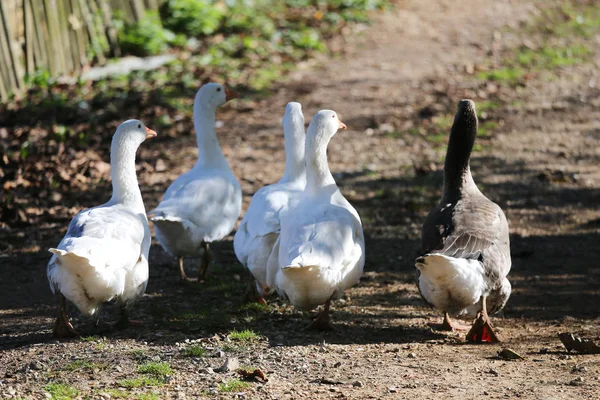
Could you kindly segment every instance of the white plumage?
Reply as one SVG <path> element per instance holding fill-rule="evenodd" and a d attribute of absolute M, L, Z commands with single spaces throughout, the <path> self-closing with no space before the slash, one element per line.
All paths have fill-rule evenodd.
<path fill-rule="evenodd" d="M 280 236 L 268 261 L 267 281 L 270 286 L 275 286 L 279 294 L 287 298 L 296 307 L 302 309 L 312 309 L 321 304 L 326 306 L 324 311 L 313 326 L 323 328 L 329 325 L 328 316 L 328 308 L 330 300 L 340 297 L 344 290 L 357 283 L 363 271 L 365 256 L 364 237 L 359 215 L 340 192 L 329 170 L 326 152 L 328 142 L 339 128 L 345 128 L 344 124 L 339 121 L 335 112 L 328 110 L 322 110 L 312 119 L 307 132 L 306 152 L 307 184 L 297 206 L 282 218 Z"/>
<path fill-rule="evenodd" d="M 72 220 L 66 234 L 57 247 L 48 250 L 53 254 L 47 266 L 47 276 L 53 293 L 60 294 L 77 306 L 82 313 L 89 316 L 96 313 L 101 303 L 116 299 L 124 307 L 133 302 L 144 293 L 148 279 L 148 259 L 151 237 L 143 203 L 137 181 L 135 166 L 135 154 L 138 147 L 145 139 L 157 135 L 137 120 L 129 120 L 120 125 L 113 138 L 111 149 L 111 174 L 113 185 L 113 196 L 106 204 L 82 211 Z M 58 323 L 67 325 L 72 333 L 63 304 Z"/>
<path fill-rule="evenodd" d="M 419 287 L 424 298 L 435 307 L 448 312 L 453 315 L 459 315 L 468 314 L 475 317 L 478 310 L 473 305 L 479 302 L 481 297 L 488 294 L 489 290 L 485 278 L 483 264 L 477 260 L 450 257 L 442 254 L 428 254 L 417 260 L 416 267 L 420 270 Z"/>
<path fill-rule="evenodd" d="M 208 244 L 222 239 L 232 231 L 241 211 L 242 194 L 240 185 L 230 168 L 220 148 L 214 127 L 216 109 L 234 96 L 233 92 L 229 92 L 221 85 L 214 83 L 207 83 L 197 93 L 194 103 L 194 118 L 199 156 L 193 168 L 176 179 L 167 190 L 161 203 L 149 213 L 156 229 L 156 237 L 165 251 L 180 259 L 182 278 L 187 279 L 183 270 L 183 257 L 204 255 L 200 269 L 203 276 L 210 260 Z"/>
<path fill-rule="evenodd" d="M 269 256 L 279 235 L 281 217 L 291 208 L 295 207 L 306 185 L 306 179 L 304 155 L 305 147 L 304 119 L 300 103 L 291 102 L 287 104 L 283 119 L 286 159 L 286 166 L 283 176 L 279 182 L 264 187 L 258 190 L 253 197 L 249 207 L 243 218 L 234 238 L 234 249 L 238 259 L 252 274 L 257 284 L 257 289 L 261 297 L 271 291 L 266 282 L 266 267 Z"/>

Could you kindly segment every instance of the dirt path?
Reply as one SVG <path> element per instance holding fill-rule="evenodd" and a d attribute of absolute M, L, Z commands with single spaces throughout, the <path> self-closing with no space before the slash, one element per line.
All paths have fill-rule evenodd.
<path fill-rule="evenodd" d="M 278 179 L 284 167 L 280 119 L 286 101 L 301 101 L 307 120 L 322 107 L 337 110 L 350 129 L 335 136 L 329 148 L 330 166 L 341 189 L 363 217 L 368 250 L 365 278 L 332 308 L 337 331 L 320 334 L 302 331 L 309 318 L 276 301 L 267 309 L 242 305 L 244 273 L 235 260 L 230 240 L 217 246 L 217 264 L 208 283 L 185 286 L 178 281 L 175 265 L 155 243 L 151 251 L 151 278 L 147 293 L 135 313 L 146 321 L 143 329 L 119 332 L 76 318 L 89 340 L 58 343 L 49 338 L 54 305 L 45 277 L 46 249 L 62 237 L 69 215 L 62 226 L 50 225 L 22 233 L 24 246 L 0 257 L 1 333 L 0 397 L 42 398 L 49 382 L 65 383 L 91 398 L 143 398 L 142 393 L 156 393 L 155 398 L 389 399 L 486 398 L 575 399 L 598 398 L 600 391 L 600 356 L 567 355 L 555 335 L 566 330 L 596 340 L 600 340 L 600 209 L 600 137 L 599 44 L 595 42 L 593 60 L 560 69 L 551 76 L 533 76 L 523 88 L 479 81 L 472 72 L 528 38 L 516 32 L 553 4 L 501 1 L 404 1 L 364 32 L 347 37 L 345 56 L 302 67 L 264 101 L 233 103 L 218 114 L 225 124 L 219 133 L 225 152 L 244 189 L 246 204 L 258 188 Z M 480 138 L 471 165 L 481 189 L 504 208 L 511 225 L 513 261 L 513 294 L 501 317 L 494 318 L 504 346 L 464 345 L 462 335 L 437 332 L 427 325 L 440 319 L 436 312 L 424 306 L 414 284 L 414 257 L 419 251 L 419 225 L 440 196 L 447 127 L 459 99 L 467 97 L 488 106 L 480 121 L 492 132 Z M 191 137 L 166 142 L 148 143 L 139 160 L 153 165 L 158 157 L 166 163 L 164 172 L 145 168 L 139 176 L 148 210 L 155 205 L 171 180 L 195 162 L 195 143 Z M 214 372 L 229 357 L 236 357 L 242 366 L 262 368 L 270 381 L 227 391 L 236 373 Z M 174 371 L 157 375 L 161 386 L 137 369 L 146 362 L 167 362 Z M 503 361 L 495 355 L 506 346 L 526 357 L 523 361 Z M 185 356 L 191 340 L 205 349 L 204 356 Z M 259 337 L 227 336 L 232 330 L 252 329 Z M 102 321 L 114 320 L 114 308 L 102 312 Z"/>

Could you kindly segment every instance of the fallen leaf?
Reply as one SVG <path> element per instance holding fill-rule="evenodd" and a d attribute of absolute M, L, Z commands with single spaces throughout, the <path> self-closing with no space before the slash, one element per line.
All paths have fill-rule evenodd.
<path fill-rule="evenodd" d="M 566 332 L 558 334 L 559 338 L 565 347 L 569 351 L 574 350 L 580 353 L 587 354 L 600 354 L 600 346 L 589 340 L 585 340 L 571 333 Z"/>
<path fill-rule="evenodd" d="M 498 356 L 504 360 L 514 360 L 519 359 L 524 360 L 525 358 L 513 350 L 509 348 L 505 348 L 498 352 Z"/>
<path fill-rule="evenodd" d="M 267 383 L 268 379 L 262 370 L 258 369 L 254 369 L 253 371 L 249 371 L 242 369 L 238 369 L 236 372 L 240 375 L 242 379 L 247 380 L 254 379 L 252 380 L 257 380 L 257 378 L 261 378 L 259 379 Z"/>

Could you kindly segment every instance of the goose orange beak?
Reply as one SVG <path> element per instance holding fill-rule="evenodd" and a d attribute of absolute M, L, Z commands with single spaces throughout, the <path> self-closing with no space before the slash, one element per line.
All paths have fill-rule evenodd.
<path fill-rule="evenodd" d="M 146 127 L 146 139 L 152 138 L 157 136 L 157 133 L 153 130 L 149 129 L 151 128 Z"/>
<path fill-rule="evenodd" d="M 239 94 L 236 92 L 225 88 L 226 100 L 227 101 L 233 100 L 234 99 L 239 98 Z"/>
<path fill-rule="evenodd" d="M 341 121 L 339 121 L 338 129 L 341 130 L 345 129 L 348 127 Z"/>

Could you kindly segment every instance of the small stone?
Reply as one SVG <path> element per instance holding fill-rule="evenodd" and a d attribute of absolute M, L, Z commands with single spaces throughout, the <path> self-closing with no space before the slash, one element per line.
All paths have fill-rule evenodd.
<path fill-rule="evenodd" d="M 150 360 L 154 362 L 160 362 L 161 360 L 160 356 L 156 355 L 155 355 L 151 357 L 150 356 Z"/>
<path fill-rule="evenodd" d="M 355 387 L 362 387 L 365 385 L 360 381 L 355 381 L 352 385 Z"/>
<path fill-rule="evenodd" d="M 570 381 L 569 384 L 571 386 L 580 386 L 584 384 L 584 379 L 583 377 L 579 377 Z"/>
<path fill-rule="evenodd" d="M 217 349 L 217 351 L 215 353 L 215 357 L 221 358 L 225 358 L 226 354 L 221 349 Z"/>
<path fill-rule="evenodd" d="M 409 358 L 417 358 L 416 354 L 413 352 L 410 353 L 406 356 Z"/>
<path fill-rule="evenodd" d="M 230 372 L 235 370 L 239 368 L 239 362 L 237 358 L 227 358 L 225 362 L 218 370 L 218 371 L 223 372 Z"/>
<path fill-rule="evenodd" d="M 29 366 L 32 370 L 42 370 L 43 368 L 43 364 L 38 360 L 34 360 L 36 361 L 32 361 Z"/>
<path fill-rule="evenodd" d="M 53 396 L 49 393 L 48 392 L 44 392 L 44 398 L 48 399 L 52 399 Z"/>
<path fill-rule="evenodd" d="M 199 371 L 200 374 L 213 374 L 215 373 L 213 369 L 211 367 L 207 367 L 205 368 L 201 368 Z"/>
<path fill-rule="evenodd" d="M 388 386 L 388 391 L 391 393 L 397 393 L 397 388 L 393 386 L 389 387 Z"/>
<path fill-rule="evenodd" d="M 120 366 L 115 366 L 115 367 L 114 369 L 118 372 L 122 372 L 122 367 Z"/>
<path fill-rule="evenodd" d="M 487 372 L 492 375 L 497 376 L 499 376 L 499 372 L 493 369 L 489 369 Z"/>

